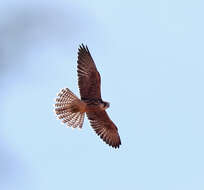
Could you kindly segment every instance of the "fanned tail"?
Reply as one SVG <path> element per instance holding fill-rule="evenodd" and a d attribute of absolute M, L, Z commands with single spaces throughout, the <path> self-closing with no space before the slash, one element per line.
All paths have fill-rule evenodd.
<path fill-rule="evenodd" d="M 54 110 L 56 114 L 59 119 L 62 119 L 62 122 L 67 124 L 68 128 L 69 126 L 75 128 L 77 127 L 82 128 L 83 123 L 84 119 L 86 104 L 83 102 L 74 94 L 67 88 L 66 88 L 64 89 L 63 89 L 57 94 L 56 103 L 54 104 L 55 108 Z"/>

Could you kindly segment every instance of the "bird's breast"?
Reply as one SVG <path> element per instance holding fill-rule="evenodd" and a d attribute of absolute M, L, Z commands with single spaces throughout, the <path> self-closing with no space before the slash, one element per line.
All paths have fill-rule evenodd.
<path fill-rule="evenodd" d="M 89 100 L 83 100 L 83 101 L 86 105 L 86 112 L 94 112 L 99 110 L 100 108 L 101 110 L 101 102 L 98 100 L 91 99 Z"/>

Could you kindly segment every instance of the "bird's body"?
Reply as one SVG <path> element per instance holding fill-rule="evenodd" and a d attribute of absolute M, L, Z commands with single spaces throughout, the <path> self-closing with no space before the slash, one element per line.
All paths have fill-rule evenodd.
<path fill-rule="evenodd" d="M 71 126 L 75 128 L 77 127 L 82 128 L 83 123 L 85 114 L 86 113 L 88 118 L 90 121 L 91 125 L 95 131 L 106 143 L 115 148 L 119 148 L 121 143 L 117 128 L 111 120 L 107 114 L 105 110 L 109 107 L 109 103 L 102 100 L 100 87 L 101 79 L 99 72 L 98 72 L 94 62 L 88 49 L 86 45 L 86 47 L 82 44 L 79 49 L 78 56 L 78 83 L 80 91 L 81 99 L 80 99 L 67 88 L 61 90 L 57 97 L 55 107 L 55 111 L 59 119 L 62 119 L 62 123 L 67 123 L 67 126 Z"/>

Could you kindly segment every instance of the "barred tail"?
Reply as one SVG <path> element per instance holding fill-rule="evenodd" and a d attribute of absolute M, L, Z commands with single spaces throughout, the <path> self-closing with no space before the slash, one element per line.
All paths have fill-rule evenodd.
<path fill-rule="evenodd" d="M 83 122 L 84 121 L 85 109 L 86 105 L 81 100 L 77 98 L 77 96 L 72 93 L 68 88 L 64 88 L 66 89 L 62 89 L 57 96 L 58 96 L 56 99 L 56 103 L 54 104 L 55 108 L 54 110 L 58 118 L 61 119 L 63 123 L 66 123 L 66 125 L 71 127 L 76 128 L 77 127 L 82 128 Z"/>

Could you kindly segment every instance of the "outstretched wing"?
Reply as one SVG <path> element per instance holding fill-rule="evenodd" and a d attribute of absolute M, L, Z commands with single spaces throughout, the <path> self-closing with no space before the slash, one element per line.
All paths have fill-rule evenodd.
<path fill-rule="evenodd" d="M 78 75 L 78 83 L 80 91 L 81 99 L 101 99 L 100 80 L 100 75 L 92 58 L 87 46 L 86 47 L 82 44 L 79 48 L 78 55 L 78 65 L 77 69 Z"/>
<path fill-rule="evenodd" d="M 91 125 L 95 131 L 100 137 L 104 141 L 111 146 L 118 149 L 121 144 L 120 136 L 119 136 L 117 127 L 115 125 L 111 120 L 105 110 L 99 110 L 95 112 L 87 112 L 87 115 L 90 121 Z"/>

